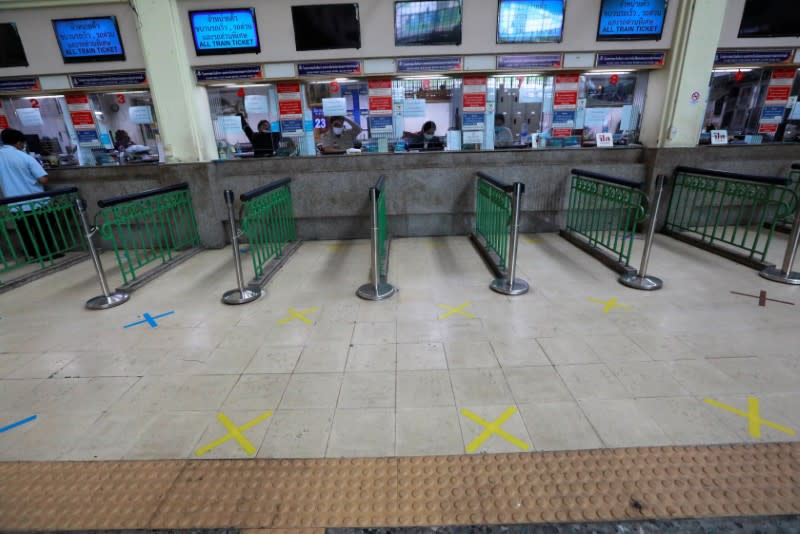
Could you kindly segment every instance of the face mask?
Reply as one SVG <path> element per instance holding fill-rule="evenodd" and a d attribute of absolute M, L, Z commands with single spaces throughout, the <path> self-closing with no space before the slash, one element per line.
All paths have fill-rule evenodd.
<path fill-rule="evenodd" d="M 501 126 L 495 126 L 495 133 L 498 134 L 501 132 L 502 128 Z"/>
<path fill-rule="evenodd" d="M 333 127 L 333 133 L 338 136 L 342 134 L 344 129 L 342 128 L 344 127 Z"/>
<path fill-rule="evenodd" d="M 426 133 L 424 135 L 424 139 L 427 141 L 429 141 L 433 139 L 435 135 Z"/>

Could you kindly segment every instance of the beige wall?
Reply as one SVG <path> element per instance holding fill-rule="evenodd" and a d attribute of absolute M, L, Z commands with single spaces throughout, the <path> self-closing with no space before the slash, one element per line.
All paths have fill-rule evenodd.
<path fill-rule="evenodd" d="M 179 0 L 184 38 L 192 65 L 208 65 L 234 63 L 274 62 L 376 57 L 391 57 L 456 54 L 461 55 L 561 51 L 629 50 L 669 49 L 675 16 L 675 1 L 670 2 L 664 28 L 664 37 L 659 41 L 625 42 L 608 41 L 599 43 L 595 40 L 601 0 L 568 0 L 565 19 L 563 41 L 559 43 L 496 45 L 497 0 L 463 0 L 462 46 L 394 47 L 394 2 L 390 0 L 260 0 Z M 199 57 L 195 54 L 188 21 L 188 10 L 210 9 L 222 7 L 255 7 L 262 48 L 260 55 L 250 54 Z M 290 6 L 326 3 L 348 3 L 348 1 L 358 1 L 361 24 L 362 48 L 321 51 L 296 52 Z"/>
<path fill-rule="evenodd" d="M 0 3 L 0 22 L 13 22 L 17 25 L 29 63 L 29 67 L 0 68 L 0 77 L 88 72 L 102 72 L 138 69 L 144 69 L 145 65 L 139 41 L 136 16 L 133 10 L 125 3 L 94 4 L 68 7 L 35 8 L 25 9 L 2 9 L 6 4 Z M 62 59 L 51 21 L 52 19 L 100 16 L 115 15 L 118 21 L 122 42 L 125 50 L 126 60 L 121 61 L 65 64 Z"/>
<path fill-rule="evenodd" d="M 740 24 L 745 4 L 745 0 L 727 0 L 727 5 L 723 22 L 722 31 L 719 42 L 719 48 L 730 48 L 787 47 L 800 48 L 800 37 L 776 38 L 747 38 L 741 39 L 737 37 Z M 794 9 L 800 8 L 800 0 L 791 0 Z"/>

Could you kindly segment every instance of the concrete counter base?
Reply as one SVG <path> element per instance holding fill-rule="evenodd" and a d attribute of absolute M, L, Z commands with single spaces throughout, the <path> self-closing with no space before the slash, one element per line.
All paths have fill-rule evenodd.
<path fill-rule="evenodd" d="M 292 194 L 299 237 L 306 240 L 363 238 L 368 236 L 369 217 L 368 190 L 381 175 L 386 175 L 387 209 L 391 233 L 396 236 L 455 235 L 466 234 L 473 228 L 475 207 L 475 171 L 482 171 L 508 182 L 520 181 L 527 185 L 522 206 L 522 232 L 553 231 L 563 226 L 570 168 L 581 168 L 641 181 L 649 187 L 658 174 L 671 174 L 676 165 L 689 165 L 766 175 L 787 175 L 790 164 L 800 159 L 800 146 L 762 145 L 666 149 L 631 148 L 593 149 L 518 150 L 511 151 L 380 154 L 307 158 L 269 158 L 190 164 L 100 167 L 54 170 L 50 172 L 53 186 L 76 185 L 86 199 L 92 216 L 100 199 L 186 181 L 190 184 L 202 241 L 205 246 L 215 248 L 224 246 L 226 241 L 223 190 L 232 189 L 237 195 L 285 176 L 292 177 Z"/>

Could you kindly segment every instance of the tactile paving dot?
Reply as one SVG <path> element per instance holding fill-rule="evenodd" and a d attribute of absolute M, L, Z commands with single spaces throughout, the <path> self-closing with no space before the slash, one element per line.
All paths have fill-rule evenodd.
<path fill-rule="evenodd" d="M 550 521 L 594 521 L 800 513 L 800 443 L 594 450 L 521 454 L 393 458 L 296 460 L 207 460 L 201 461 L 0 463 L 0 530 L 66 530 L 157 528 L 268 528 L 260 534 L 320 534 L 323 527 L 508 524 Z"/>

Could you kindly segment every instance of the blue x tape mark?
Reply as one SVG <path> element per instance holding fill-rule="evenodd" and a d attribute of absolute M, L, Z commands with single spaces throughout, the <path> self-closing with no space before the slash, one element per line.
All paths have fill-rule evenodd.
<path fill-rule="evenodd" d="M 2 433 L 22 425 L 35 420 L 37 418 L 36 414 L 1 428 L 0 429 L 0 433 Z"/>
<path fill-rule="evenodd" d="M 157 328 L 158 324 L 156 320 L 176 313 L 173 311 L 169 311 L 162 314 L 152 316 L 147 312 L 143 314 L 144 319 L 142 320 L 130 323 L 124 326 L 125 329 L 145 323 L 149 324 L 151 328 Z"/>

